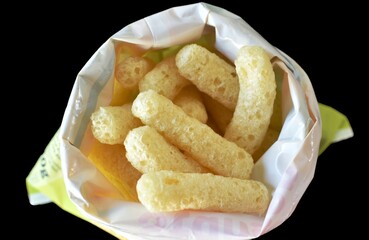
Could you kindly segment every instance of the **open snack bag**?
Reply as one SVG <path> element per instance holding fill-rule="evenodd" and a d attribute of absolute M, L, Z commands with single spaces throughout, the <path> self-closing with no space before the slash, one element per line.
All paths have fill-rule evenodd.
<path fill-rule="evenodd" d="M 318 103 L 308 76 L 295 61 L 278 49 L 271 45 L 241 18 L 221 8 L 204 3 L 198 3 L 169 9 L 128 25 L 108 39 L 89 60 L 77 76 L 60 128 L 26 179 L 30 202 L 35 205 L 54 202 L 65 210 L 90 222 L 121 239 L 246 239 L 255 238 L 279 226 L 291 215 L 313 177 L 318 156 L 329 144 L 354 136 L 347 117 L 327 106 Z M 145 189 L 136 189 L 137 183 L 146 170 L 138 169 L 132 161 L 128 147 L 128 139 L 119 135 L 115 143 L 96 138 L 99 133 L 104 140 L 104 129 L 94 129 L 93 115 L 101 109 L 100 116 L 94 118 L 98 124 L 104 125 L 104 119 L 97 118 L 109 113 L 106 106 L 128 106 L 139 120 L 130 126 L 130 130 L 149 125 L 153 127 L 173 145 L 179 144 L 177 155 L 188 155 L 194 159 L 208 155 L 217 160 L 229 147 L 236 150 L 227 152 L 222 158 L 232 155 L 227 166 L 216 161 L 207 165 L 206 160 L 201 160 L 199 165 L 206 165 L 200 172 L 209 172 L 229 178 L 248 178 L 263 184 L 268 194 L 266 209 L 260 211 L 253 209 L 248 212 L 248 208 L 237 211 L 237 207 L 243 204 L 243 198 L 239 204 L 233 202 L 233 208 L 227 206 L 226 200 L 217 212 L 214 206 L 197 210 L 190 207 L 168 212 L 164 201 L 174 202 L 178 193 L 166 199 L 159 194 L 158 198 L 162 200 L 153 211 L 140 201 L 144 198 L 139 191 L 152 191 L 163 186 L 151 185 Z M 269 71 L 275 84 L 272 102 L 259 106 L 239 103 L 250 100 L 245 93 L 270 95 L 257 84 L 249 86 L 237 86 L 236 100 L 222 102 L 222 97 L 227 94 L 227 88 L 217 87 L 213 96 L 201 82 L 184 79 L 187 83 L 174 85 L 164 98 L 154 88 L 168 85 L 167 72 L 179 65 L 179 54 L 187 55 L 180 50 L 193 43 L 204 51 L 198 56 L 206 56 L 208 62 L 201 64 L 202 68 L 180 75 L 190 79 L 193 75 L 202 76 L 225 64 L 233 67 L 232 78 L 248 78 L 241 74 L 245 70 L 236 63 L 244 63 L 239 51 L 245 46 L 260 46 L 271 65 L 269 70 L 262 69 L 262 74 Z M 240 147 L 231 141 L 244 137 L 243 121 L 241 125 L 234 123 L 234 129 L 240 136 L 232 138 L 229 126 L 245 107 L 249 108 L 260 107 L 259 111 L 255 111 L 255 116 L 270 112 L 261 134 L 247 135 L 249 143 L 259 136 L 263 138 L 258 146 L 245 151 L 252 162 L 249 174 L 244 168 L 227 170 L 229 165 L 238 164 L 237 159 Z M 186 94 L 190 93 L 190 85 L 195 88 L 208 115 L 197 120 L 188 120 L 196 117 L 169 118 L 181 105 L 176 96 L 186 89 Z M 120 74 L 127 75 L 130 69 L 118 69 L 119 65 L 128 59 L 132 62 L 145 59 L 139 64 L 146 74 L 161 65 L 161 80 L 150 87 L 140 83 L 135 85 L 132 79 L 127 80 L 126 85 L 119 81 Z M 174 134 L 167 134 L 167 128 L 196 128 L 207 124 L 204 137 L 192 139 L 194 147 L 186 148 L 187 141 Z M 164 109 L 162 113 L 147 120 L 145 113 L 156 111 L 155 101 L 144 99 L 152 96 L 158 99 L 166 98 L 159 109 Z M 233 195 L 232 187 L 239 191 L 237 181 L 224 186 L 231 189 L 214 190 Z M 157 138 L 155 148 L 160 156 L 167 150 Z M 132 117 L 129 113 L 123 113 L 123 122 Z M 210 133 L 216 136 L 213 144 L 207 137 Z M 187 184 L 189 188 L 196 188 L 201 182 Z M 154 89 L 147 94 L 141 97 L 144 89 Z M 322 126 L 323 119 L 329 119 L 330 124 Z M 249 71 L 253 64 L 260 58 L 256 58 L 250 62 Z M 166 121 L 174 124 L 170 127 L 164 126 Z M 195 129 L 194 136 L 202 135 Z M 213 78 L 213 84 L 217 84 L 217 78 Z M 180 136 L 187 136 L 185 132 L 180 132 Z M 185 174 L 184 181 L 188 181 L 189 177 Z M 131 71 L 132 76 L 139 73 Z M 214 54 L 218 59 L 213 61 Z M 166 182 L 170 185 L 177 182 Z M 194 53 L 186 53 L 193 57 Z"/>

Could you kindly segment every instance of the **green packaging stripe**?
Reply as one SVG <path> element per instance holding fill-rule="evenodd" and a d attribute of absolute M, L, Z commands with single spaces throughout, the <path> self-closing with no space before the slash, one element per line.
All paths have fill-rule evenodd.
<path fill-rule="evenodd" d="M 320 144 L 319 154 L 323 153 L 330 144 L 352 137 L 354 134 L 349 121 L 346 116 L 341 113 L 333 108 L 329 106 L 319 103 L 319 107 L 321 116 L 322 124 L 322 136 Z"/>
<path fill-rule="evenodd" d="M 30 202 L 32 205 L 45 204 L 43 203 L 53 202 L 63 209 L 79 217 L 83 218 L 77 208 L 71 201 L 68 196 L 63 177 L 61 168 L 60 149 L 59 129 L 53 137 L 47 146 L 43 154 L 39 158 L 35 165 L 26 179 L 26 186 Z"/>

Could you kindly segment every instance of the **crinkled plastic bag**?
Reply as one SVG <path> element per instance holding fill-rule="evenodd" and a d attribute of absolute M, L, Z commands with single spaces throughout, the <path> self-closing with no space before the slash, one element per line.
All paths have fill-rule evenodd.
<path fill-rule="evenodd" d="M 313 177 L 318 156 L 330 144 L 353 136 L 352 130 L 346 117 L 328 106 L 318 104 L 312 85 L 307 75 L 295 61 L 281 51 L 270 44 L 244 21 L 239 17 L 221 8 L 204 3 L 198 3 L 173 8 L 150 16 L 128 25 L 107 40 L 86 64 L 77 76 L 65 113 L 60 130 L 56 134 L 27 178 L 27 188 L 31 204 L 43 204 L 51 201 L 57 203 L 61 208 L 86 220 L 109 232 L 118 238 L 139 239 L 249 239 L 255 238 L 279 226 L 291 215 Z M 233 62 L 239 49 L 244 45 L 260 45 L 269 53 L 274 65 L 279 67 L 283 73 L 279 83 L 282 97 L 282 109 L 283 125 L 278 139 L 262 156 L 255 165 L 252 178 L 261 181 L 267 185 L 272 195 L 272 199 L 265 215 L 259 216 L 246 214 L 197 211 L 187 211 L 171 213 L 150 213 L 139 202 L 125 201 L 114 188 L 82 152 L 88 152 L 90 135 L 86 133 L 91 114 L 100 106 L 110 105 L 114 84 L 115 47 L 119 42 L 130 43 L 146 51 L 154 49 L 159 50 L 196 41 L 211 31 L 215 33 L 215 48 Z M 326 118 L 331 122 L 322 129 L 322 123 Z"/>

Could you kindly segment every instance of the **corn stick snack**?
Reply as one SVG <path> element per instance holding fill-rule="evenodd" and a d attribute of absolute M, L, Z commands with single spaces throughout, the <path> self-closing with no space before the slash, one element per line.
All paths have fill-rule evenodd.
<path fill-rule="evenodd" d="M 183 173 L 168 171 L 159 171 L 145 174 L 142 175 L 137 184 L 138 197 L 140 201 L 149 211 L 156 212 L 167 212 L 185 210 L 200 210 L 224 212 L 236 212 L 262 214 L 265 212 L 269 204 L 270 198 L 267 188 L 260 182 L 252 180 L 246 180 L 235 178 L 219 176 L 208 173 Z"/>
<path fill-rule="evenodd" d="M 271 116 L 273 112 L 273 106 L 276 93 L 276 83 L 273 68 L 269 58 L 263 48 L 256 46 L 245 46 L 241 48 L 235 61 L 236 68 L 240 84 L 240 92 L 236 108 L 231 121 L 227 127 L 224 137 L 235 142 L 239 146 L 243 148 L 251 154 L 255 152 L 263 140 L 269 125 Z"/>
<path fill-rule="evenodd" d="M 185 86 L 191 84 L 188 80 L 179 73 L 175 63 L 175 59 L 173 55 L 172 57 L 167 58 L 163 60 L 154 67 L 151 71 L 147 73 L 144 77 L 139 83 L 139 89 L 141 92 L 150 89 L 154 90 L 160 94 L 172 100 L 181 90 Z"/>
<path fill-rule="evenodd" d="M 196 119 L 189 116 L 179 107 L 175 105 L 167 98 L 151 90 L 139 93 L 132 105 L 132 111 L 133 115 L 139 118 L 143 123 L 152 127 L 162 134 L 174 145 L 185 152 L 195 160 L 216 174 L 244 179 L 249 179 L 253 166 L 253 159 L 245 150 L 239 147 L 234 143 L 227 140 L 213 131 L 210 127 L 202 123 Z"/>
<path fill-rule="evenodd" d="M 167 142 L 163 136 L 159 134 L 156 130 L 148 126 L 141 126 L 130 131 L 127 136 L 124 142 L 127 151 L 126 156 L 133 166 L 142 173 L 153 172 L 163 170 L 169 170 L 183 172 L 209 172 L 208 170 L 192 159 L 184 155 L 179 149 Z"/>
<path fill-rule="evenodd" d="M 137 87 L 140 80 L 152 69 L 154 64 L 148 60 L 142 57 L 134 56 L 130 56 L 125 59 L 120 63 L 116 66 L 115 75 L 115 76 L 117 80 L 124 88 L 131 89 Z"/>
<path fill-rule="evenodd" d="M 190 80 L 193 84 L 197 86 L 200 91 L 204 92 L 221 103 L 228 108 L 234 110 L 238 99 L 239 87 L 238 78 L 234 67 L 218 56 L 216 54 L 209 51 L 207 49 L 196 44 L 189 44 L 184 47 L 177 53 L 175 61 L 181 75 Z"/>
<path fill-rule="evenodd" d="M 131 103 L 120 106 L 111 106 L 101 107 L 97 110 L 91 115 L 92 131 L 94 137 L 102 143 L 109 144 L 122 144 L 126 136 L 130 130 L 141 125 L 140 120 L 134 117 L 131 112 Z"/>

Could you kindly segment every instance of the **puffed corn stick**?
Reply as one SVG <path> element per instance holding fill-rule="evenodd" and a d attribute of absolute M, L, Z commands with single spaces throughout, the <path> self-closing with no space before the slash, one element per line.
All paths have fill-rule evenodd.
<path fill-rule="evenodd" d="M 143 174 L 137 183 L 137 191 L 139 200 L 150 212 L 166 212 L 184 210 L 200 210 L 224 212 L 235 212 L 246 213 L 263 214 L 266 210 L 269 204 L 270 198 L 269 193 L 265 185 L 258 181 L 241 179 L 214 175 L 210 173 L 183 173 L 168 171 L 160 171 Z"/>
<path fill-rule="evenodd" d="M 245 46 L 240 49 L 237 57 L 235 61 L 236 70 L 239 77 L 240 91 L 236 108 L 231 121 L 227 127 L 224 137 L 241 147 L 251 154 L 255 152 L 263 140 L 269 125 L 271 116 L 273 112 L 273 106 L 276 93 L 276 84 L 275 77 L 272 65 L 268 56 L 264 49 L 258 46 Z"/>
<path fill-rule="evenodd" d="M 141 119 L 143 123 L 152 127 L 165 136 L 167 140 L 180 149 L 184 151 L 195 160 L 213 172 L 220 175 L 229 176 L 245 179 L 249 179 L 253 166 L 253 159 L 245 150 L 239 147 L 234 143 L 227 140 L 215 132 L 208 126 L 202 123 L 196 119 L 189 116 L 179 107 L 175 105 L 167 98 L 159 94 L 152 90 L 148 90 L 139 94 L 134 101 L 132 107 L 132 111 L 133 115 Z"/>
<path fill-rule="evenodd" d="M 106 106 L 98 108 L 91 116 L 91 127 L 94 137 L 102 143 L 109 144 L 122 144 L 126 136 L 130 130 L 137 127 L 142 125 L 141 121 L 137 118 L 132 115 L 131 109 L 132 103 L 128 103 L 121 106 Z"/>
<path fill-rule="evenodd" d="M 180 92 L 183 87 L 191 83 L 179 73 L 177 67 L 175 63 L 175 57 L 173 56 L 167 58 L 163 60 L 159 63 L 140 80 L 139 85 L 139 89 L 141 92 L 146 90 L 151 89 L 168 98 L 173 100 L 176 95 Z"/>
<path fill-rule="evenodd" d="M 238 78 L 235 69 L 235 67 L 225 61 L 214 53 L 199 45 L 195 44 L 188 44 L 179 51 L 176 56 L 176 64 L 181 75 L 191 81 L 200 91 L 204 92 L 231 110 L 234 110 L 236 105 L 239 91 L 239 87 Z"/>
<path fill-rule="evenodd" d="M 116 80 L 125 88 L 131 89 L 137 87 L 140 80 L 153 68 L 154 64 L 150 61 L 149 60 L 142 57 L 136 56 L 130 56 L 125 59 L 120 63 L 116 66 L 115 73 Z"/>
<path fill-rule="evenodd" d="M 169 170 L 183 172 L 210 172 L 194 160 L 186 156 L 176 147 L 167 142 L 163 136 L 158 133 L 155 129 L 148 126 L 141 126 L 130 131 L 127 136 L 124 142 L 126 149 L 126 156 L 133 166 L 142 173 L 164 170 Z"/>

